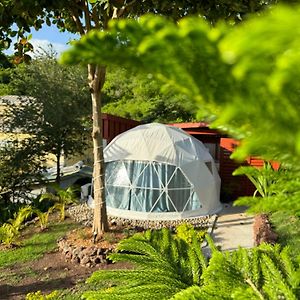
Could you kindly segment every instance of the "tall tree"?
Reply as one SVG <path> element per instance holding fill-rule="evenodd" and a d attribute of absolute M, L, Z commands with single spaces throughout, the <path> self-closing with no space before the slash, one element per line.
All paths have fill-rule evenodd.
<path fill-rule="evenodd" d="M 26 38 L 26 32 L 30 32 L 30 28 L 40 29 L 45 24 L 49 25 L 56 24 L 60 29 L 78 33 L 82 36 L 94 29 L 103 30 L 107 29 L 108 21 L 112 19 L 131 17 L 136 17 L 144 13 L 149 12 L 166 15 L 173 19 L 177 20 L 189 14 L 197 14 L 203 16 L 213 24 L 221 18 L 226 18 L 235 22 L 249 12 L 259 11 L 272 1 L 265 1 L 256 0 L 243 2 L 235 0 L 227 1 L 221 4 L 213 0 L 209 1 L 191 1 L 187 0 L 175 1 L 159 1 L 145 0 L 141 1 L 113 0 L 77 0 L 47 1 L 23 0 L 17 1 L 9 0 L 1 3 L 0 10 L 1 27 L 0 34 L 2 46 L 11 42 L 10 36 L 17 35 L 19 42 L 16 46 L 16 62 L 27 61 L 30 57 L 25 53 L 33 47 Z M 100 61 L 99 64 L 88 63 L 88 82 L 91 93 L 93 114 L 93 129 L 92 134 L 94 153 L 94 191 L 95 207 L 93 231 L 96 235 L 108 229 L 105 201 L 103 149 L 102 140 L 101 117 L 102 96 L 101 91 L 105 81 L 106 66 Z M 13 23 L 17 26 L 19 30 L 14 30 Z"/>
<path fill-rule="evenodd" d="M 87 131 L 89 123 L 90 109 L 85 103 L 89 97 L 89 92 L 86 86 L 86 75 L 83 68 L 78 67 L 74 68 L 69 68 L 59 65 L 53 53 L 46 53 L 35 59 L 28 65 L 20 65 L 14 70 L 14 74 L 9 84 L 14 93 L 18 95 L 24 95 L 27 97 L 20 97 L 18 101 L 10 101 L 8 96 L 7 106 L 4 116 L 5 130 L 9 132 L 16 132 L 17 130 L 30 135 L 29 139 L 34 143 L 39 146 L 40 155 L 54 154 L 55 158 L 57 170 L 56 182 L 60 183 L 60 178 L 61 156 L 68 157 L 82 152 L 87 144 Z"/>

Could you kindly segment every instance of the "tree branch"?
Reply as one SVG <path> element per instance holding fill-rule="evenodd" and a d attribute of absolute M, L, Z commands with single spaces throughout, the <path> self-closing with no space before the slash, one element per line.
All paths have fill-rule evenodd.
<path fill-rule="evenodd" d="M 84 1 L 83 11 L 84 11 L 85 20 L 86 24 L 86 29 L 88 33 L 92 28 L 90 13 L 90 12 L 88 8 L 88 2 L 86 1 Z"/>
<path fill-rule="evenodd" d="M 72 10 L 72 18 L 73 20 L 76 24 L 78 30 L 80 34 L 80 35 L 84 35 L 85 33 L 84 27 L 83 26 L 79 18 L 78 13 L 76 13 L 72 8 L 71 12 Z"/>
<path fill-rule="evenodd" d="M 128 8 L 133 5 L 136 1 L 137 0 L 132 0 L 132 1 L 128 3 L 128 4 L 124 6 L 119 9 L 116 7 L 113 8 L 113 14 L 112 19 L 117 19 L 121 17 L 123 15 L 127 9 Z"/>
<path fill-rule="evenodd" d="M 94 5 L 93 4 L 92 11 L 92 18 L 95 24 L 95 28 L 98 29 L 100 29 L 100 23 L 98 11 L 97 7 Z"/>

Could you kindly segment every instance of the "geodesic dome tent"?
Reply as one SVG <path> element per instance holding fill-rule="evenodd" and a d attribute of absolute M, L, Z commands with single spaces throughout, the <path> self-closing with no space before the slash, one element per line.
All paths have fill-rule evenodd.
<path fill-rule="evenodd" d="M 213 158 L 202 143 L 179 128 L 154 123 L 138 126 L 119 135 L 104 149 L 104 156 L 106 167 L 105 179 L 106 183 L 106 196 L 107 210 L 109 215 L 126 218 L 151 220 L 156 219 L 164 220 L 179 219 L 215 213 L 222 208 L 219 200 L 220 188 L 220 179 Z"/>

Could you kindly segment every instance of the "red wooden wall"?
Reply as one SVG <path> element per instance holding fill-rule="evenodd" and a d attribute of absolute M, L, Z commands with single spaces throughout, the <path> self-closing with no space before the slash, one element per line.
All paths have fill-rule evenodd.
<path fill-rule="evenodd" d="M 119 134 L 124 132 L 136 126 L 140 125 L 140 122 L 133 120 L 128 119 L 107 114 L 103 113 L 105 114 L 102 114 L 102 122 L 103 138 L 107 140 L 108 144 L 113 138 Z"/>
<path fill-rule="evenodd" d="M 248 196 L 253 195 L 255 189 L 253 185 L 250 181 L 246 176 L 233 176 L 232 172 L 241 165 L 250 165 L 256 167 L 262 167 L 264 162 L 263 160 L 254 157 L 250 157 L 242 163 L 237 163 L 230 158 L 230 156 L 238 144 L 238 142 L 231 138 L 221 138 L 220 145 L 220 175 L 222 182 L 222 192 L 237 199 L 240 196 Z"/>

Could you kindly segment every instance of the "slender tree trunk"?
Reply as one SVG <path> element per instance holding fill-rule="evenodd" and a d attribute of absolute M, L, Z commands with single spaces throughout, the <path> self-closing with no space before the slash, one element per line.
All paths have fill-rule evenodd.
<path fill-rule="evenodd" d="M 61 156 L 60 155 L 60 150 L 57 155 L 56 153 L 56 165 L 57 169 L 56 180 L 55 180 L 58 185 L 60 182 L 60 160 Z"/>
<path fill-rule="evenodd" d="M 101 90 L 104 84 L 106 71 L 105 67 L 96 66 L 88 65 L 89 77 L 89 84 L 91 93 L 92 103 L 93 125 L 92 138 L 93 142 L 94 156 L 94 167 L 93 172 L 94 186 L 93 184 L 94 192 L 94 206 L 95 204 L 94 212 L 93 233 L 95 237 L 100 235 L 108 231 L 108 225 L 106 208 L 105 197 L 105 177 L 104 179 L 105 172 L 104 168 L 103 145 L 102 129 L 101 106 L 102 95 L 101 94 Z"/>

